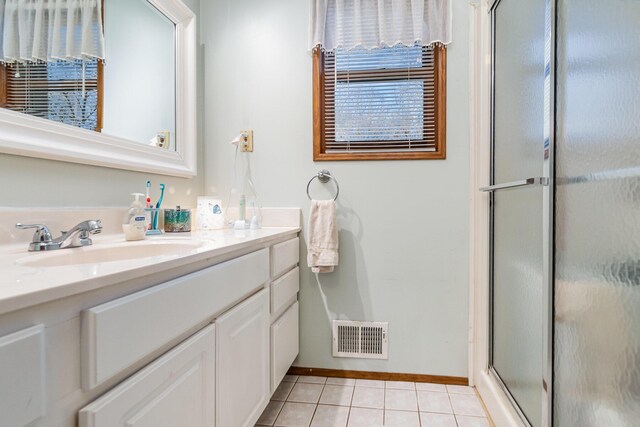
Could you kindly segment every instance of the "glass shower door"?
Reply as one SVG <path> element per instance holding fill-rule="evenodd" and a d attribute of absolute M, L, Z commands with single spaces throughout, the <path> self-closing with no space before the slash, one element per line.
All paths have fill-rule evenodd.
<path fill-rule="evenodd" d="M 544 213 L 547 207 L 549 170 L 545 165 L 545 144 L 549 136 L 547 118 L 550 112 L 545 111 L 545 27 L 546 0 L 498 0 L 492 10 L 493 36 L 493 79 L 492 186 L 483 190 L 491 192 L 491 283 L 490 372 L 496 377 L 522 419 L 533 426 L 542 426 L 544 402 L 543 381 L 544 372 L 546 292 L 548 270 L 544 260 L 548 252 L 544 246 L 550 243 L 544 236 L 549 225 Z"/>
<path fill-rule="evenodd" d="M 640 30 L 640 2 L 636 0 L 599 1 L 595 0 L 558 0 L 557 92 L 557 141 L 555 329 L 554 394 L 554 425 L 594 427 L 604 426 L 627 427 L 640 425 L 640 82 Z"/>

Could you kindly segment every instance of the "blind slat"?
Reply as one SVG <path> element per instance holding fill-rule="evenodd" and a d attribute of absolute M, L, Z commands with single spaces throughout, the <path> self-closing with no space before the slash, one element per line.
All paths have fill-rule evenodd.
<path fill-rule="evenodd" d="M 324 110 L 324 139 L 326 152 L 364 151 L 369 152 L 385 152 L 435 151 L 437 142 L 436 111 L 437 105 L 435 55 L 432 47 L 397 47 L 383 49 L 324 52 L 323 106 Z"/>
<path fill-rule="evenodd" d="M 16 64 L 6 64 L 6 108 L 23 113 L 92 130 L 97 129 L 98 89 L 98 60 L 82 62 L 78 61 Z"/>

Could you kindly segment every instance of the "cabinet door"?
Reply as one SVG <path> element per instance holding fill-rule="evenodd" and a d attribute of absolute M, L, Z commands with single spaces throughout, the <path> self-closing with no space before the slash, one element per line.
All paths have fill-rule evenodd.
<path fill-rule="evenodd" d="M 0 337 L 0 426 L 19 426 L 26 425 L 45 415 L 46 411 L 45 386 L 46 382 L 45 361 L 45 348 L 44 325 L 40 324 L 5 336 Z"/>
<path fill-rule="evenodd" d="M 275 392 L 276 389 L 288 371 L 299 352 L 299 303 L 295 302 L 271 327 L 271 393 Z"/>
<path fill-rule="evenodd" d="M 265 289 L 225 314 L 216 321 L 217 335 L 216 346 L 217 350 L 216 425 L 222 427 L 231 426 L 236 427 L 253 426 L 268 403 L 269 395 L 269 321 L 269 291 Z"/>
<path fill-rule="evenodd" d="M 80 411 L 79 420 L 79 427 L 171 427 L 180 426 L 199 427 L 213 427 L 215 419 L 214 393 L 215 381 L 215 326 L 210 325 L 134 375 Z"/>

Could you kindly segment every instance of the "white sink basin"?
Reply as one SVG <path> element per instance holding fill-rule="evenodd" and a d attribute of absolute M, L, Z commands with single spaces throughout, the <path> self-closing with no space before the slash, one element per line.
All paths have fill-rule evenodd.
<path fill-rule="evenodd" d="M 153 240 L 155 241 L 127 242 L 105 245 L 99 244 L 81 248 L 69 248 L 46 252 L 33 253 L 17 260 L 17 264 L 30 267 L 54 267 L 71 265 L 100 263 L 157 257 L 159 256 L 180 255 L 186 254 L 203 246 L 205 242 L 190 240 Z"/>

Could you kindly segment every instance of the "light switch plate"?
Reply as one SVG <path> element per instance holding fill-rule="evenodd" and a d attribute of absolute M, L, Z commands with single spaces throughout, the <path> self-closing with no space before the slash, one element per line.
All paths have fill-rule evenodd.
<path fill-rule="evenodd" d="M 170 131 L 161 131 L 156 134 L 157 147 L 168 149 L 170 145 Z"/>

